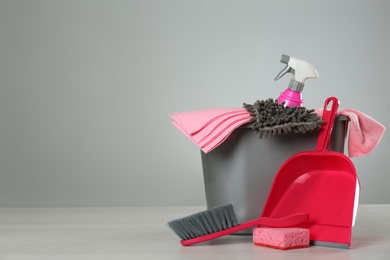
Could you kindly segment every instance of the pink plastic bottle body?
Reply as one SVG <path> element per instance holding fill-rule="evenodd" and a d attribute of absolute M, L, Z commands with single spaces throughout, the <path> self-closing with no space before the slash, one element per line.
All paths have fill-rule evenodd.
<path fill-rule="evenodd" d="M 283 92 L 282 92 L 277 100 L 279 104 L 280 103 L 285 102 L 285 106 L 293 107 L 294 106 L 301 107 L 303 104 L 302 93 L 288 88 Z"/>

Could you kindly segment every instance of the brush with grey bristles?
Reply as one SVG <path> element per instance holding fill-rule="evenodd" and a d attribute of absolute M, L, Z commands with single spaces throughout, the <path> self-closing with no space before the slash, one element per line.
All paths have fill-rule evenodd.
<path fill-rule="evenodd" d="M 307 109 L 304 107 L 292 107 L 284 106 L 284 102 L 280 104 L 275 99 L 270 99 L 266 100 L 258 100 L 253 104 L 243 104 L 244 108 L 254 117 L 250 121 L 253 130 L 258 133 L 260 138 L 267 138 L 273 135 L 282 135 L 292 133 L 304 133 L 309 132 L 321 127 L 324 122 L 321 117 L 314 113 L 314 109 Z"/>
<path fill-rule="evenodd" d="M 232 204 L 228 204 L 190 215 L 191 216 L 185 217 L 168 222 L 169 227 L 174 231 L 181 240 L 181 245 L 186 246 L 207 241 L 253 227 L 262 225 L 270 227 L 289 227 L 303 223 L 308 219 L 308 214 L 304 213 L 300 213 L 287 216 L 284 218 L 275 218 L 261 217 L 238 225 L 238 223 L 234 209 Z"/>

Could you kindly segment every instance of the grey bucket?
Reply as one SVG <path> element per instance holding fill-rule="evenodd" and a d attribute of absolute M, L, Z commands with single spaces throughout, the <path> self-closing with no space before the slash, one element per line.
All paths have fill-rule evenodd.
<path fill-rule="evenodd" d="M 259 139 L 258 135 L 247 125 L 238 128 L 219 146 L 211 152 L 206 154 L 201 151 L 201 157 L 204 179 L 207 207 L 209 209 L 213 207 L 233 203 L 239 224 L 260 217 L 273 181 L 275 175 L 282 164 L 290 157 L 299 152 L 309 150 L 314 150 L 316 146 L 318 131 L 302 134 L 291 134 L 280 136 L 275 136 L 265 139 Z M 349 118 L 345 116 L 338 116 L 335 121 L 328 149 L 344 153 L 344 146 L 347 133 Z M 249 229 L 235 234 L 248 235 L 252 234 L 253 230 Z"/>

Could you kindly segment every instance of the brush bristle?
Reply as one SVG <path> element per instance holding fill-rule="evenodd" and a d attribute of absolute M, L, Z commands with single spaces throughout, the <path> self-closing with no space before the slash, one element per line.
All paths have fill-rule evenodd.
<path fill-rule="evenodd" d="M 228 204 L 221 206 L 217 207 L 197 213 L 193 214 L 192 215 L 168 222 L 169 227 L 183 240 L 190 239 L 213 233 L 236 226 L 238 223 L 232 204 Z"/>

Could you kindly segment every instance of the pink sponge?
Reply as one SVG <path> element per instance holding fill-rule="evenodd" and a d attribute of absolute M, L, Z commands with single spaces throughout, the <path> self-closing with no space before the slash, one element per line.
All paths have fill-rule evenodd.
<path fill-rule="evenodd" d="M 260 246 L 265 246 L 285 250 L 289 249 L 309 247 L 310 237 L 310 233 L 309 229 L 299 228 L 274 228 L 258 227 L 253 230 L 253 238 L 254 244 Z"/>

